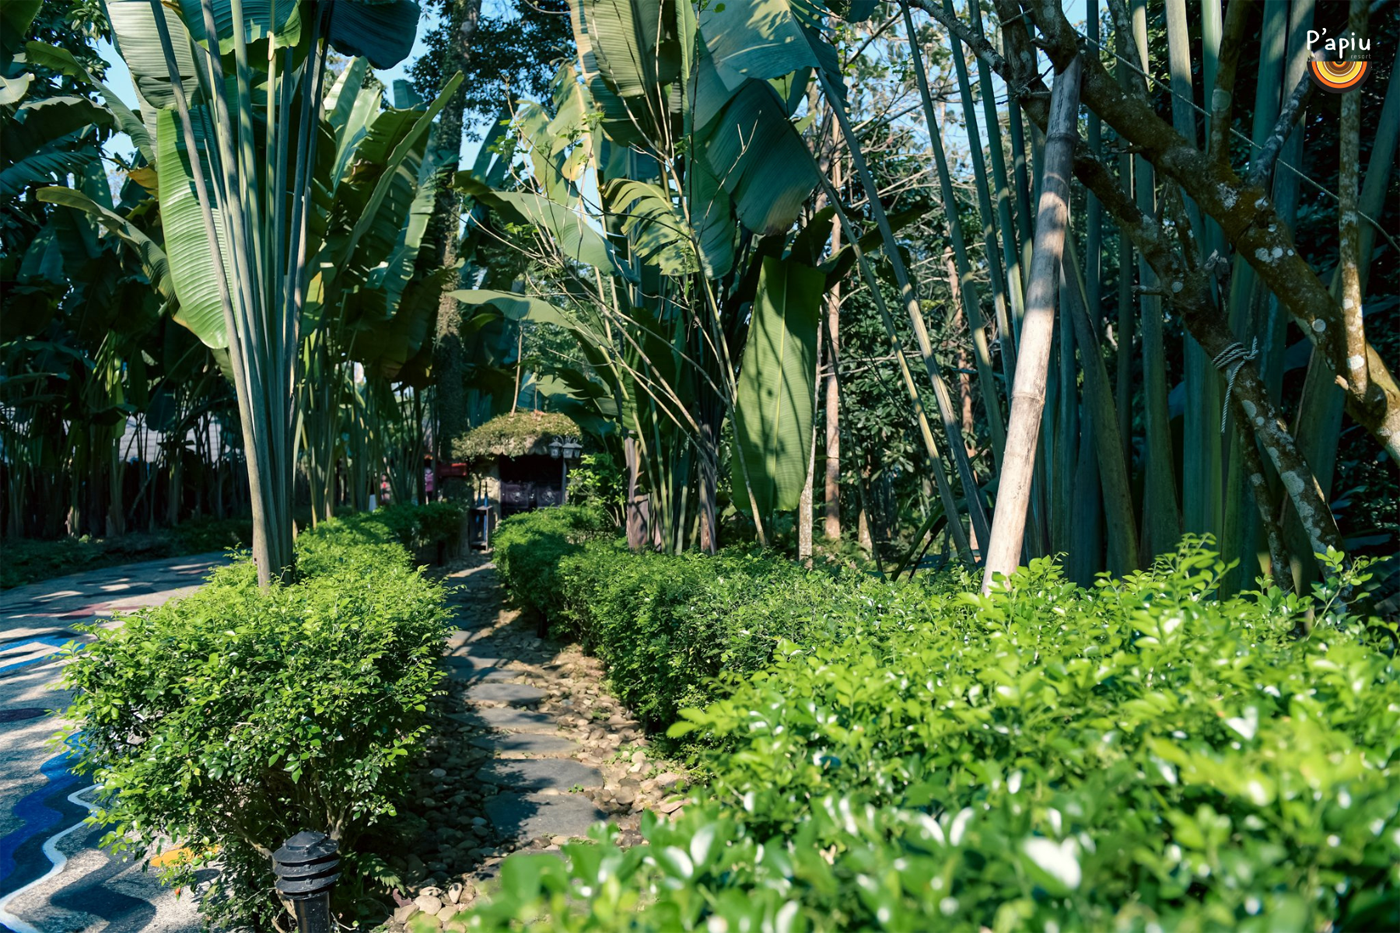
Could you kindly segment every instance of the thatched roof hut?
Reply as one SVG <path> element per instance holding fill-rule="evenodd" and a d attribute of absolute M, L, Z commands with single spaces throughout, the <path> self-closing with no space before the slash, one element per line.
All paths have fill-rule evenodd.
<path fill-rule="evenodd" d="M 565 415 L 552 412 L 522 411 L 496 417 L 456 439 L 453 444 L 453 458 L 464 461 L 477 461 L 500 457 L 517 458 L 530 455 L 550 456 L 549 446 L 552 441 L 565 438 L 582 439 L 583 430 Z"/>

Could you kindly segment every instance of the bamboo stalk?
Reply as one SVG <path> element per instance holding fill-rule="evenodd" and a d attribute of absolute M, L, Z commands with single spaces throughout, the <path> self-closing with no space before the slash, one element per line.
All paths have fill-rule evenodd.
<path fill-rule="evenodd" d="M 1184 379 L 1186 402 L 1183 414 L 1183 477 L 1182 488 L 1184 527 L 1189 532 L 1211 534 L 1218 539 L 1223 519 L 1223 462 L 1218 424 L 1220 407 L 1219 384 L 1200 345 L 1188 333 L 1183 335 Z M 1186 0 L 1165 0 L 1172 96 L 1172 123 L 1177 132 L 1194 145 L 1197 141 Z M 1199 210 L 1189 198 L 1185 198 L 1189 262 L 1200 263 L 1194 239 L 1204 231 Z"/>
<path fill-rule="evenodd" d="M 918 347 L 940 408 L 940 414 L 953 459 L 959 473 L 972 526 L 979 541 L 986 539 L 987 523 L 980 490 L 975 481 L 953 410 L 947 400 L 946 385 L 940 390 L 941 377 L 916 295 L 879 196 L 878 187 L 863 156 L 858 137 L 851 125 L 845 106 L 823 70 L 817 69 L 817 74 L 829 103 L 846 139 L 854 168 L 867 194 L 873 216 L 880 231 L 891 266 L 913 329 Z M 950 517 L 957 514 L 951 507 L 948 513 Z"/>
<path fill-rule="evenodd" d="M 973 553 L 958 516 L 955 497 L 943 466 L 941 454 L 929 424 L 921 394 L 913 378 L 893 320 L 880 292 L 879 283 L 859 243 L 860 235 L 853 227 L 840 202 L 838 193 L 823 176 L 821 180 L 839 222 L 845 230 L 863 277 L 870 291 L 890 343 L 892 354 L 898 366 L 902 382 L 913 406 L 920 436 L 923 442 L 950 527 L 961 558 L 969 563 L 973 562 Z M 979 537 L 978 541 L 986 541 L 985 537 Z"/>
<path fill-rule="evenodd" d="M 994 464 L 1000 463 L 1005 444 L 1005 427 L 986 335 L 986 322 L 981 313 L 979 295 L 970 266 L 960 212 L 941 138 L 942 129 L 937 122 L 922 57 L 908 4 L 901 4 L 915 77 L 935 158 L 935 167 L 945 214 L 947 218 L 963 306 L 974 345 L 979 387 L 985 409 L 992 441 Z"/>
<path fill-rule="evenodd" d="M 1000 478 L 999 493 L 988 550 L 982 587 L 986 594 L 998 576 L 1009 576 L 1019 563 L 1036 452 L 1054 324 L 1054 297 L 1065 240 L 1070 178 L 1077 123 L 1078 96 L 1081 62 L 1076 56 L 1054 82 L 1037 218 L 1026 316 L 1008 429 L 1008 444 Z"/>

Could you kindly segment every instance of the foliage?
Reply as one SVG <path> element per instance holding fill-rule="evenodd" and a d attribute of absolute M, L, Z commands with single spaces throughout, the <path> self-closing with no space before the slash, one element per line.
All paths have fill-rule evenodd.
<path fill-rule="evenodd" d="M 576 640 L 605 663 L 615 695 L 652 726 L 668 726 L 682 707 L 710 702 L 716 695 L 716 677 L 758 671 L 771 661 L 781 640 L 805 640 L 823 632 L 836 639 L 841 607 L 856 607 L 850 611 L 888 611 L 901 618 L 911 610 L 895 602 L 900 591 L 860 573 L 807 572 L 767 551 L 728 549 L 718 555 L 631 553 L 614 541 L 595 515 L 579 508 L 541 510 L 507 519 L 497 534 L 497 566 L 514 601 L 547 618 L 556 634 Z"/>
<path fill-rule="evenodd" d="M 6 542 L 4 548 L 5 560 L 0 565 L 0 589 L 10 588 L 83 571 L 147 560 L 210 552 L 231 548 L 247 547 L 251 542 L 251 523 L 245 519 L 206 519 L 189 520 L 174 528 L 147 534 L 131 534 L 107 538 L 85 536 L 46 540 L 19 539 Z"/>
<path fill-rule="evenodd" d="M 618 526 L 623 523 L 626 494 L 626 478 L 613 457 L 607 451 L 585 454 L 579 459 L 578 466 L 570 468 L 568 476 L 568 492 L 570 500 L 578 504 L 586 504 L 605 510 Z"/>
<path fill-rule="evenodd" d="M 347 544 L 360 540 L 399 545 L 412 552 L 444 542 L 454 542 L 459 535 L 464 503 L 453 500 L 440 500 L 422 505 L 395 504 L 369 512 L 349 513 L 318 525 L 310 541 L 302 543 L 298 559 L 304 559 L 314 550 L 320 549 L 324 542 Z"/>
<path fill-rule="evenodd" d="M 498 115 L 509 94 L 547 95 L 551 62 L 570 53 L 571 38 L 567 4 L 561 0 L 545 0 L 476 6 L 474 27 L 466 55 L 457 52 L 464 11 L 472 5 L 462 0 L 426 0 L 425 9 L 438 14 L 438 24 L 423 35 L 424 52 L 407 69 L 418 95 L 429 100 L 461 65 L 465 64 L 463 88 L 466 123 L 480 127 Z"/>
<path fill-rule="evenodd" d="M 299 538 L 301 580 L 259 590 L 253 566 L 245 558 L 215 572 L 203 588 L 185 599 L 135 614 L 114 630 L 93 625 L 94 642 L 71 652 L 64 683 L 76 693 L 69 713 L 81 737 L 78 769 L 104 787 L 95 819 L 112 827 L 103 845 L 140 854 L 155 846 L 186 845 L 192 857 L 166 870 L 169 883 L 188 887 L 196 870 L 217 860 L 222 870 L 200 905 L 210 923 L 268 927 L 280 908 L 272 899 L 270 854 L 290 835 L 307 828 L 326 830 L 339 841 L 344 857 L 338 894 L 353 917 L 353 901 L 375 864 L 355 851 L 357 837 L 395 812 L 392 801 L 402 792 L 405 767 L 426 732 L 426 705 L 442 676 L 435 665 L 447 627 L 443 590 L 420 575 L 382 522 L 382 537 L 334 521 Z"/>
<path fill-rule="evenodd" d="M 657 931 L 678 929 L 923 930 L 933 917 L 949 929 L 1303 930 L 1393 928 L 1400 899 L 1400 686 L 1396 659 L 1378 648 L 1338 601 L 1367 577 L 1353 572 L 1318 589 L 1312 602 L 1276 591 L 1217 601 L 1224 565 L 1188 543 L 1178 554 L 1126 579 L 1077 588 L 1046 560 L 1020 572 L 1013 588 L 982 597 L 938 585 L 887 586 L 883 605 L 858 600 L 810 607 L 826 620 L 803 644 L 785 643 L 770 669 L 732 681 L 731 695 L 703 710 L 689 709 L 674 733 L 700 734 L 719 744 L 710 761 L 714 778 L 674 824 L 645 819 L 646 845 L 624 851 L 606 839 L 564 847 L 567 860 L 517 856 L 504 865 L 501 894 L 467 919 L 471 929 L 514 929 L 547 913 L 532 929 Z M 1310 606 L 1321 621 L 1308 639 L 1289 634 Z"/>
<path fill-rule="evenodd" d="M 582 439 L 583 430 L 565 415 L 553 412 L 533 411 L 521 411 L 495 417 L 455 441 L 453 445 L 453 456 L 465 460 L 499 456 L 517 457 L 532 453 L 537 445 L 555 437 L 570 437 Z"/>
<path fill-rule="evenodd" d="M 562 557 L 579 552 L 585 543 L 612 534 L 616 527 L 601 511 L 587 506 L 570 505 L 533 511 L 511 516 L 502 522 L 494 537 L 495 562 L 511 598 L 518 604 L 548 619 L 554 619 L 562 610 L 557 574 Z"/>

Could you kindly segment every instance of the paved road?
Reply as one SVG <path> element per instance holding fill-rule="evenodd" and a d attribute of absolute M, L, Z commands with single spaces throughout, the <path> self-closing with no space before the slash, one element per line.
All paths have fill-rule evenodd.
<path fill-rule="evenodd" d="M 72 725 L 55 713 L 67 707 L 68 694 L 55 688 L 62 669 L 55 655 L 63 644 L 80 636 L 71 627 L 119 612 L 154 605 L 192 592 L 210 569 L 226 560 L 222 554 L 206 554 L 101 569 L 0 592 L 0 926 L 18 933 L 133 933 L 137 931 L 199 931 L 200 921 L 191 897 L 162 887 L 154 875 L 142 872 L 138 862 L 113 858 L 96 847 L 105 830 L 82 824 L 93 788 L 68 770 L 68 752 L 52 738 Z"/>

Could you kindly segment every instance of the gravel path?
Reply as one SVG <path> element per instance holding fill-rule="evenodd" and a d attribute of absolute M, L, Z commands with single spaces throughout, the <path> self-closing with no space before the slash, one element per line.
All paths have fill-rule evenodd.
<path fill-rule="evenodd" d="M 410 856 L 389 861 L 406 882 L 389 928 L 399 930 L 411 918 L 428 913 L 443 923 L 491 886 L 504 855 L 519 850 L 557 852 L 561 844 L 585 834 L 593 823 L 606 819 L 618 826 L 623 844 L 641 839 L 635 829 L 644 808 L 670 814 L 680 809 L 684 774 L 672 763 L 653 758 L 641 726 L 606 692 L 600 664 L 574 647 L 539 639 L 533 621 L 504 606 L 495 567 L 475 556 L 443 581 L 455 587 L 452 599 L 458 627 L 449 640 L 444 662 L 449 672 L 448 691 L 417 782 L 416 813 L 404 817 L 424 821 Z"/>

